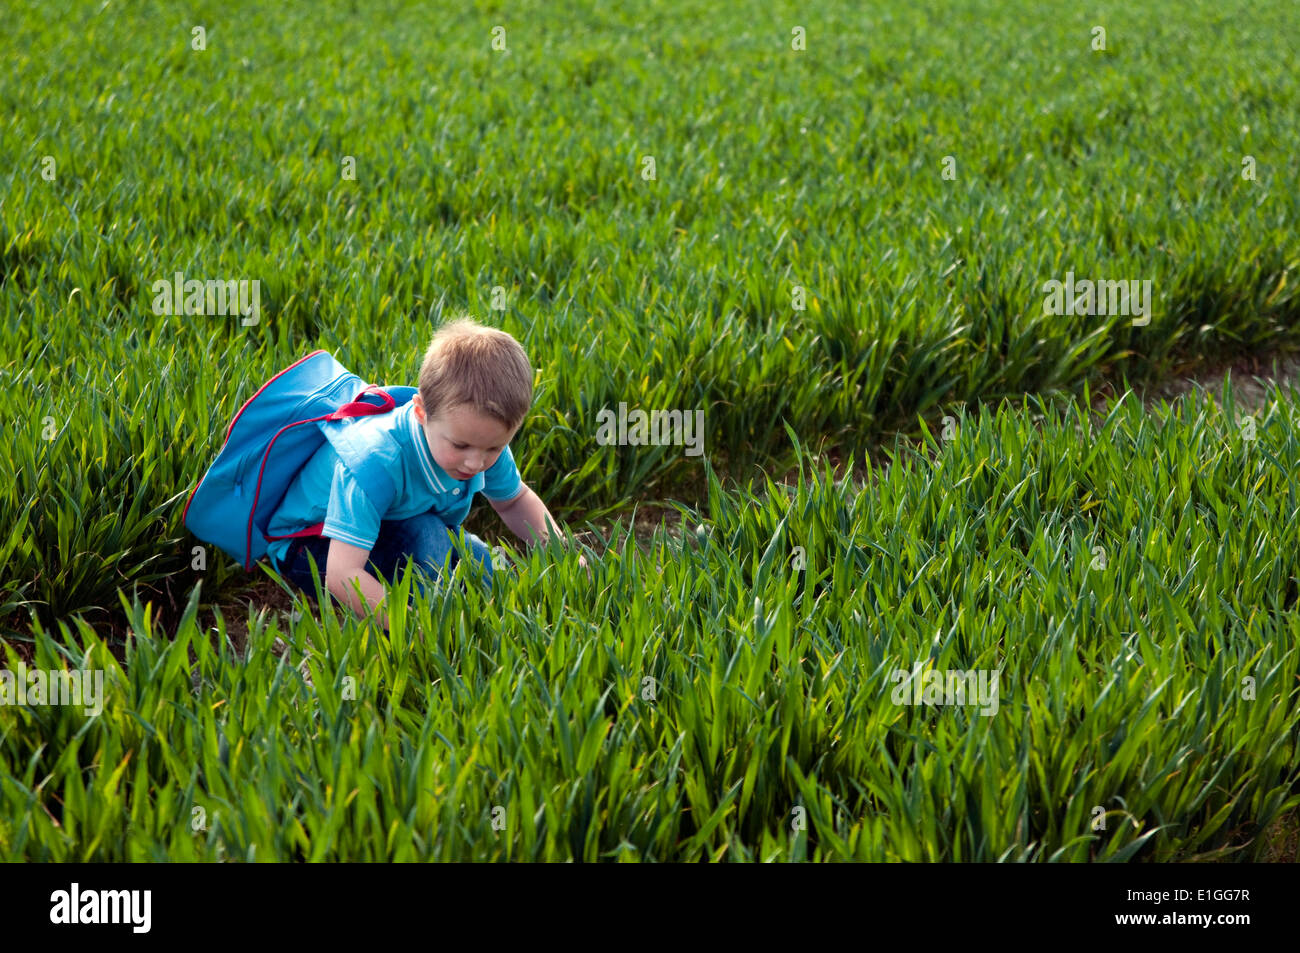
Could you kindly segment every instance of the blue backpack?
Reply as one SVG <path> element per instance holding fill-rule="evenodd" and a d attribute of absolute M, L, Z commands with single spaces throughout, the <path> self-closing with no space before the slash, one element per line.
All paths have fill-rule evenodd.
<path fill-rule="evenodd" d="M 243 405 L 231 423 L 219 455 L 190 495 L 183 516 L 184 525 L 197 537 L 222 549 L 248 570 L 267 553 L 268 543 L 276 539 L 321 535 L 322 523 L 280 538 L 266 535 L 267 526 L 295 476 L 328 439 L 379 513 L 385 513 L 396 491 L 384 466 L 369 462 L 365 450 L 355 439 L 354 418 L 389 412 L 410 401 L 417 388 L 401 386 L 382 388 L 368 384 L 342 366 L 328 352 L 318 349 L 274 376 Z"/>

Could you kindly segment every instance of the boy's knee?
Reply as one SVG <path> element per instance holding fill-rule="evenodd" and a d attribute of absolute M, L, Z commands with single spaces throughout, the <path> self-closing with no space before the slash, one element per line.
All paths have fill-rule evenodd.
<path fill-rule="evenodd" d="M 477 563 L 485 581 L 490 583 L 494 569 L 491 550 L 480 538 L 473 534 L 464 533 L 464 545 L 474 562 Z M 449 537 L 454 541 L 458 539 L 459 527 L 448 527 Z"/>
<path fill-rule="evenodd" d="M 482 541 L 472 536 L 466 535 L 466 544 L 473 559 L 481 564 L 486 568 L 491 568 L 491 553 L 487 546 L 482 543 Z"/>
<path fill-rule="evenodd" d="M 449 525 L 430 512 L 400 522 L 401 549 L 405 557 L 410 557 L 426 576 L 436 580 L 445 568 L 451 570 L 466 554 L 475 562 L 485 584 L 490 585 L 494 568 L 490 547 L 474 534 L 464 533 L 464 543 L 459 542 L 463 525 Z"/>
<path fill-rule="evenodd" d="M 436 570 L 444 564 L 451 549 L 447 534 L 446 524 L 432 514 L 424 514 L 405 521 L 403 526 L 406 537 L 403 548 L 406 554 L 413 558 L 418 563 Z"/>

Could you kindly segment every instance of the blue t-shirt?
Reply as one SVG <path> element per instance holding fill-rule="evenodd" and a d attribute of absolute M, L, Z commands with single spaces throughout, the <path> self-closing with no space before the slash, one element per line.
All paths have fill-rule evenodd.
<path fill-rule="evenodd" d="M 379 514 L 330 442 L 326 442 L 297 474 L 268 525 L 267 536 L 284 536 L 323 522 L 322 534 L 370 551 L 378 539 L 380 521 L 406 519 L 432 511 L 451 527 L 460 524 L 468 514 L 474 493 L 481 492 L 491 501 L 506 502 L 517 496 L 524 488 L 509 446 L 504 448 L 492 466 L 469 480 L 457 481 L 436 464 L 410 402 L 390 413 L 353 418 L 341 425 L 355 427 L 371 452 L 384 458 L 396 492 L 388 511 Z M 267 551 L 278 571 L 293 539 L 271 541 Z"/>

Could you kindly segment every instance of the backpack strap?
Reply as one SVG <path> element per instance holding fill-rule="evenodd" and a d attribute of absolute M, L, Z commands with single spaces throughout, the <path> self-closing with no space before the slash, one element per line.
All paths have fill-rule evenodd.
<path fill-rule="evenodd" d="M 396 405 L 395 399 L 381 387 L 372 384 L 363 389 L 354 400 L 342 405 L 319 425 L 368 498 L 381 519 L 396 495 L 396 489 L 383 459 L 376 456 L 371 445 L 358 438 L 356 429 L 346 424 L 335 426 L 334 422 L 356 417 L 392 412 Z M 369 396 L 375 397 L 381 402 L 377 404 L 362 399 Z"/>
<path fill-rule="evenodd" d="M 371 384 L 366 386 L 353 400 L 340 406 L 337 410 L 327 416 L 327 420 L 339 420 L 362 416 L 386 413 L 392 411 L 396 405 L 395 399 L 378 385 Z M 380 404 L 375 404 L 362 399 L 372 395 L 380 399 Z"/>

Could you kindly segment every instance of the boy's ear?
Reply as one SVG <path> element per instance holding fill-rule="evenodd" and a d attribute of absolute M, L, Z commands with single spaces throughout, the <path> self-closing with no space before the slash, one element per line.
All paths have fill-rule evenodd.
<path fill-rule="evenodd" d="M 412 397 L 411 402 L 413 406 L 413 412 L 418 422 L 422 424 L 425 422 L 425 413 L 420 393 L 417 391 Z"/>

